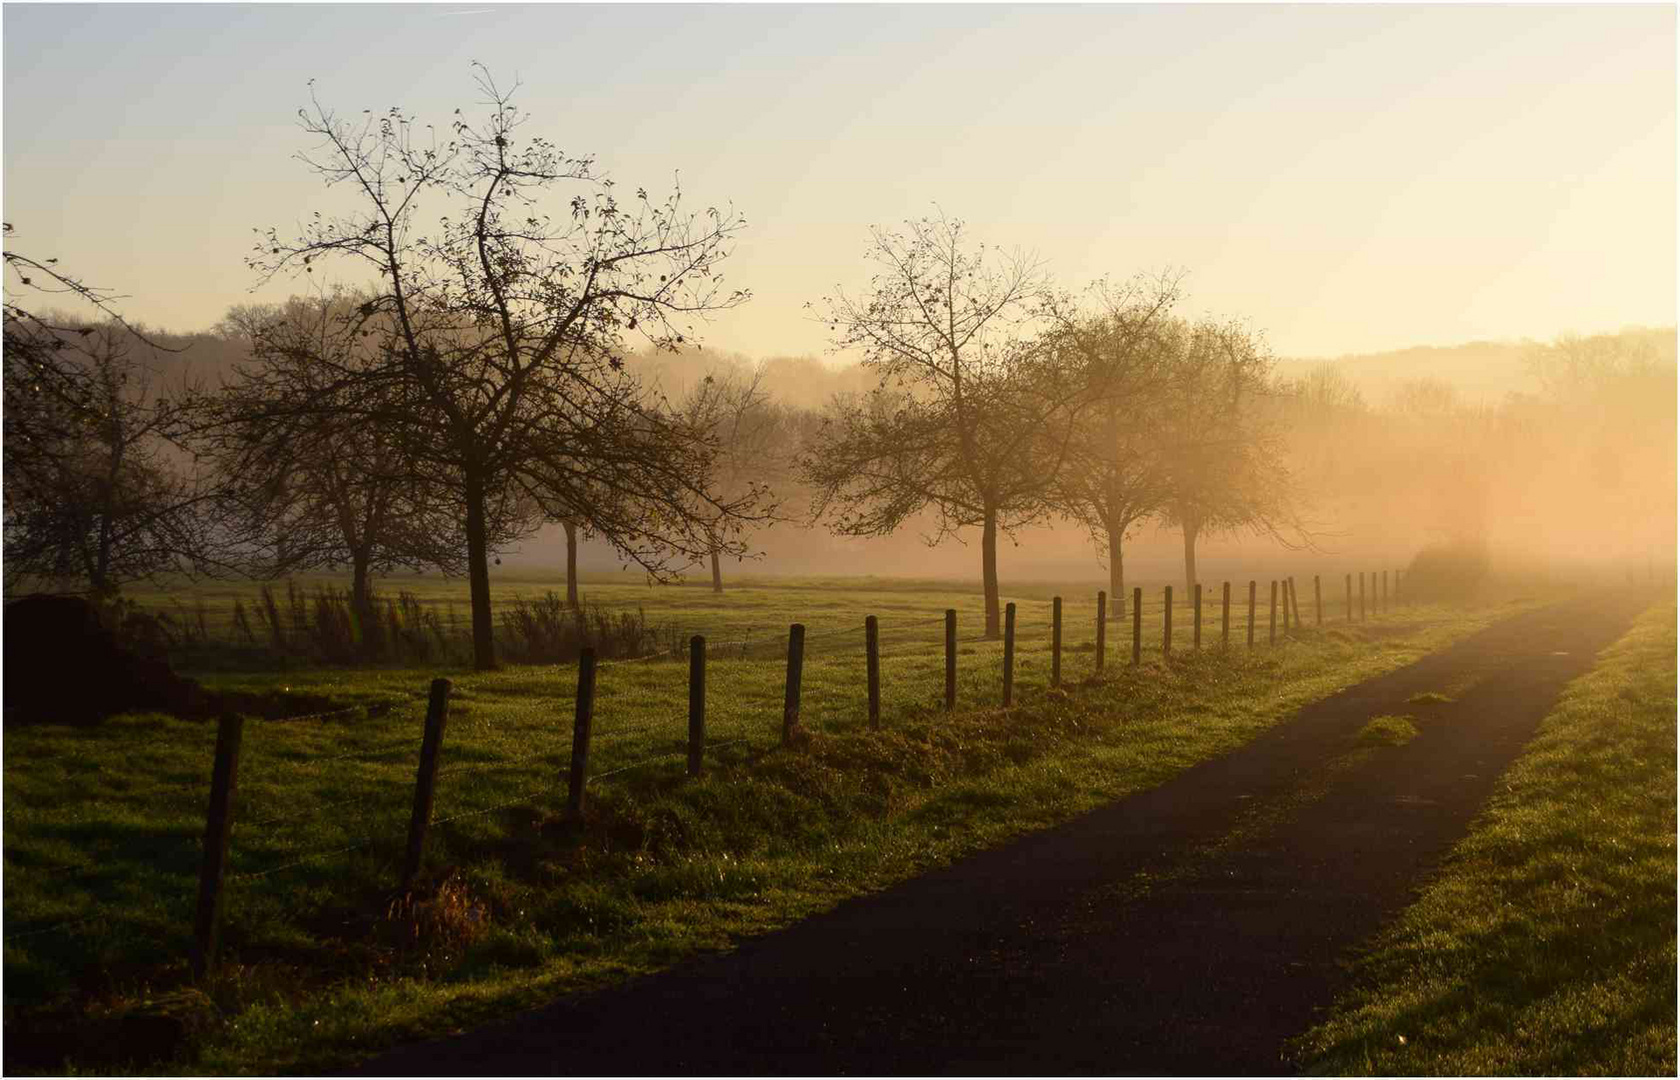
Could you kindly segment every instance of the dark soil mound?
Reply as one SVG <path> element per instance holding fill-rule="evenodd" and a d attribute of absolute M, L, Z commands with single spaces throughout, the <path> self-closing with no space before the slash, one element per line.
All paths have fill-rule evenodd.
<path fill-rule="evenodd" d="M 8 604 L 4 612 L 4 703 L 9 715 L 25 721 L 93 724 L 116 712 L 153 709 L 188 717 L 207 715 L 216 705 L 195 681 L 174 674 L 165 660 L 142 656 L 125 647 L 103 624 L 96 606 L 79 597 L 31 595 Z"/>

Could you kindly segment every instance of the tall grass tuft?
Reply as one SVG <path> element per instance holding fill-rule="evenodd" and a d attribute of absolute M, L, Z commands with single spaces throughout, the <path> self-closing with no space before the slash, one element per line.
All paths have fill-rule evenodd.
<path fill-rule="evenodd" d="M 563 663 L 576 660 L 584 646 L 593 647 L 600 658 L 626 658 L 643 656 L 672 649 L 678 635 L 675 630 L 649 623 L 644 610 L 611 612 L 597 606 L 570 608 L 553 590 L 537 600 L 519 598 L 502 608 L 502 653 L 509 661 L 523 663 Z"/>

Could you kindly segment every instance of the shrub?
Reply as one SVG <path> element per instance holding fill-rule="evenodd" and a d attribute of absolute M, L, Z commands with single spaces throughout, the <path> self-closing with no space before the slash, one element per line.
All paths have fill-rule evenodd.
<path fill-rule="evenodd" d="M 1428 547 L 1418 553 L 1406 569 L 1404 595 L 1413 600 L 1434 601 L 1463 600 L 1474 595 L 1488 577 L 1489 561 L 1484 544 L 1454 543 Z"/>

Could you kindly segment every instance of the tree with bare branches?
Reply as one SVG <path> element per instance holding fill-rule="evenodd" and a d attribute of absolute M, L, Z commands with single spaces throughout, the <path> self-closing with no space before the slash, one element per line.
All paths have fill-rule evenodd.
<path fill-rule="evenodd" d="M 235 568 L 237 539 L 222 527 L 215 509 L 219 495 L 195 464 L 187 441 L 198 399 L 197 389 L 182 378 L 167 380 L 163 356 L 171 352 L 122 319 L 115 309 L 116 293 L 91 285 L 60 267 L 57 258 L 38 258 L 12 247 L 14 227 L 6 222 L 4 329 L 4 562 L 12 577 L 83 583 L 96 598 L 113 598 L 124 583 L 168 572 L 217 573 Z M 45 311 L 35 301 L 81 303 L 92 309 L 92 318 Z"/>
<path fill-rule="evenodd" d="M 726 497 L 744 494 L 755 488 L 782 484 L 790 480 L 796 434 L 790 410 L 774 401 L 763 386 L 765 369 L 761 366 L 747 373 L 727 368 L 706 375 L 684 398 L 682 409 L 696 427 L 709 433 L 718 445 L 711 488 Z M 709 551 L 712 590 L 720 594 L 724 591 L 720 557 L 726 546 L 726 537 L 720 536 Z M 764 503 L 770 521 L 776 519 L 779 503 Z"/>
<path fill-rule="evenodd" d="M 1057 438 L 1065 448 L 1072 406 L 1039 363 L 1049 285 L 1032 259 L 981 247 L 969 249 L 961 222 L 942 217 L 907 222 L 903 232 L 874 229 L 868 257 L 877 269 L 866 294 L 855 297 L 841 291 L 822 302 L 838 349 L 858 349 L 881 383 L 870 396 L 835 402 L 803 460 L 803 475 L 816 491 L 816 507 L 844 535 L 885 535 L 926 509 L 935 515 L 930 545 L 969 527 L 980 527 L 987 636 L 997 637 L 1001 624 L 997 538 L 1050 513 L 1049 483 L 1060 468 L 1054 457 Z"/>
<path fill-rule="evenodd" d="M 1163 430 L 1160 459 L 1164 496 L 1161 503 L 1163 520 L 1179 528 L 1183 537 L 1187 592 L 1193 592 L 1196 579 L 1196 546 L 1203 535 L 1247 532 L 1265 536 L 1287 548 L 1310 546 L 1313 537 L 1300 512 L 1298 495 L 1277 428 L 1271 356 L 1262 337 L 1242 323 L 1205 318 L 1195 322 L 1177 321 L 1163 340 L 1167 369 L 1162 400 Z"/>
<path fill-rule="evenodd" d="M 413 444 L 389 429 L 362 423 L 367 394 L 388 386 L 381 379 L 351 381 L 344 374 L 381 363 L 365 337 L 341 332 L 347 317 L 369 299 L 349 292 L 319 297 L 294 297 L 282 304 L 235 308 L 222 323 L 221 333 L 239 342 L 250 357 L 212 403 L 202 439 L 252 547 L 253 567 L 266 577 L 310 569 L 351 569 L 351 604 L 363 628 L 379 627 L 373 611 L 372 578 L 375 573 L 431 567 L 453 574 L 466 570 L 464 516 L 457 489 L 412 455 Z M 515 540 L 530 509 L 493 504 L 487 514 L 492 547 Z"/>
<path fill-rule="evenodd" d="M 231 572 L 237 568 L 236 538 L 226 529 L 217 508 L 222 498 L 205 470 L 197 469 L 187 442 L 198 406 L 193 387 L 167 384 L 152 347 L 126 325 L 110 319 L 82 327 L 58 318 L 30 323 L 7 312 L 5 353 L 4 544 L 7 573 L 29 579 L 83 583 L 95 598 L 114 599 L 123 584 L 167 573 Z"/>
<path fill-rule="evenodd" d="M 1172 338 L 1169 317 L 1179 293 L 1179 276 L 1164 274 L 1154 279 L 1141 277 L 1117 288 L 1100 281 L 1091 288 L 1095 312 L 1063 302 L 1053 305 L 1054 324 L 1049 336 L 1049 356 L 1069 389 L 1066 396 L 1082 402 L 1075 419 L 1064 465 L 1057 473 L 1051 491 L 1057 510 L 1086 528 L 1099 552 L 1106 555 L 1114 619 L 1125 614 L 1124 540 L 1139 522 L 1158 512 L 1167 493 L 1160 458 L 1160 408 Z"/>
<path fill-rule="evenodd" d="M 360 207 L 350 214 L 311 218 L 294 238 L 263 231 L 249 263 L 263 276 L 312 271 L 324 260 L 346 261 L 378 274 L 371 295 L 342 332 L 368 335 L 381 362 L 334 373 L 352 386 L 382 385 L 350 406 L 361 421 L 408 441 L 412 459 L 453 485 L 463 509 L 475 661 L 480 669 L 495 664 L 489 582 L 491 504 L 501 498 L 528 499 L 544 516 L 577 522 L 657 577 L 707 553 L 721 534 L 730 550 L 742 547 L 733 530 L 755 518 L 758 493 L 718 499 L 704 486 L 717 448 L 623 368 L 622 336 L 637 332 L 658 348 L 675 349 L 692 339 L 691 319 L 745 301 L 747 293 L 724 288 L 718 270 L 743 222 L 730 211 L 687 212 L 677 192 L 659 201 L 640 189 L 626 206 L 588 157 L 567 156 L 542 136 L 527 136 L 511 97 L 478 68 L 487 115 L 473 122 L 458 113 L 444 136 L 395 109 L 346 121 L 316 101 L 300 114 L 304 130 L 322 143 L 302 160 L 331 186 L 348 189 Z"/>

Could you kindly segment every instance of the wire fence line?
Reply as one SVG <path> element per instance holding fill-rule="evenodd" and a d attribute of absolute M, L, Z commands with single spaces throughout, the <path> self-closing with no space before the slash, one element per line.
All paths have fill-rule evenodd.
<path fill-rule="evenodd" d="M 225 836 L 239 835 L 239 862 L 279 857 L 281 863 L 221 875 L 229 882 L 250 883 L 325 859 L 387 844 L 400 845 L 413 822 L 421 819 L 418 792 L 412 805 L 404 796 L 412 785 L 404 777 L 366 777 L 356 782 L 374 780 L 391 785 L 383 791 L 361 791 L 350 797 L 315 801 L 286 811 L 246 821 L 231 814 Z M 431 784 L 444 780 L 444 790 L 465 799 L 494 792 L 494 786 L 460 781 L 521 766 L 564 766 L 565 748 L 555 745 L 511 755 L 469 743 L 463 749 L 468 757 L 439 768 L 419 753 L 419 739 L 409 738 L 320 756 L 292 751 L 272 756 L 258 754 L 249 763 L 256 766 L 312 769 L 361 765 L 389 769 L 420 755 L 423 780 L 412 782 L 428 784 L 425 807 L 431 807 Z M 1002 644 L 1003 633 L 973 635 L 974 612 L 958 616 L 957 625 L 970 628 L 968 635 L 947 637 L 930 629 L 952 624 L 951 610 L 934 615 L 906 618 L 894 613 L 874 621 L 879 634 L 869 641 L 868 620 L 803 632 L 805 645 L 845 640 L 864 649 L 836 653 L 819 649 L 805 658 L 817 663 L 862 663 L 872 645 L 877 658 L 899 662 L 914 657 L 936 666 L 941 647 L 949 643 L 960 649 Z M 692 764 L 696 743 L 691 741 L 687 753 L 680 749 L 645 755 L 623 762 L 614 759 L 611 748 L 654 747 L 667 733 L 675 741 L 684 718 L 677 709 L 604 731 L 594 741 L 593 770 L 583 770 L 581 784 L 588 788 L 635 772 L 682 761 L 687 756 Z M 320 821 L 323 815 L 350 808 L 395 816 L 399 819 L 348 843 L 334 841 L 306 850 L 286 850 L 275 829 Z M 741 638 L 721 642 L 703 638 L 705 658 L 774 660 L 791 653 L 791 632 L 759 633 L 751 626 Z M 561 767 L 546 785 L 485 806 L 470 806 L 439 814 L 427 812 L 421 828 L 476 818 L 542 798 L 563 799 L 570 779 Z M 1040 651 L 1055 622 L 1056 601 L 1035 599 L 1009 601 L 1016 607 L 1013 628 L 1017 651 Z M 1091 625 L 1096 606 L 1086 601 L 1061 604 L 1062 651 L 1078 656 L 1095 650 Z M 410 709 L 392 718 L 391 711 L 413 702 L 410 698 L 325 709 L 301 716 L 274 718 L 288 724 L 330 721 L 359 713 L 391 722 L 412 717 Z M 1158 621 L 1166 603 L 1137 605 L 1127 596 L 1108 608 L 1116 625 L 1110 635 L 1123 663 L 1127 633 L 1123 618 L 1136 633 L 1141 615 L 1153 612 Z M 86 928 L 109 917 L 105 906 L 101 905 L 91 914 L 5 936 L 7 942 Z M 700 741 L 703 754 L 767 741 L 772 734 L 769 723 L 761 734 L 738 734 L 740 725 L 732 722 L 723 733 L 734 737 Z M 692 643 L 636 657 L 603 661 L 594 666 L 599 673 L 690 655 Z M 972 664 L 960 665 L 957 681 L 968 706 L 977 684 L 995 683 L 1000 672 L 992 670 L 993 657 L 982 668 Z M 70 863 L 51 867 L 29 867 L 12 864 L 7 868 L 40 877 L 77 874 L 96 875 L 109 867 Z M 731 698 L 737 710 L 763 708 L 772 715 L 776 696 L 768 687 Z M 137 856 L 124 852 L 124 857 L 162 861 L 194 849 L 204 854 L 213 830 L 208 826 L 204 837 L 181 837 L 184 846 L 167 855 L 155 852 Z M 1195 606 L 1192 596 L 1171 604 L 1175 617 L 1181 609 L 1188 614 L 1179 633 L 1188 645 Z M 824 728 L 833 723 L 833 705 L 823 705 L 805 715 Z M 927 708 L 926 697 L 896 691 L 894 705 Z M 327 831 L 365 822 L 371 813 L 358 813 L 322 826 Z M 594 698 L 594 708 L 611 714 L 618 699 L 609 693 L 605 698 Z M 1223 596 L 1203 597 L 1202 613 L 1223 607 Z M 204 779 L 180 782 L 176 787 L 203 790 Z M 1240 613 L 1248 604 L 1245 590 L 1233 598 Z M 1286 625 L 1298 630 L 1304 621 L 1298 612 Z M 1256 612 L 1267 610 L 1271 598 L 1256 599 Z M 643 704 L 634 697 L 627 702 L 632 714 Z M 556 740 L 564 738 L 565 725 L 557 725 Z M 788 690 L 797 717 L 797 693 Z M 1071 635 L 1082 639 L 1077 646 L 1064 640 Z M 858 703 L 847 698 L 846 710 L 854 710 Z M 476 760 L 471 755 L 486 753 L 494 756 Z M 785 741 L 789 714 L 783 713 Z M 753 719 L 743 716 L 739 722 L 751 726 Z M 558 694 L 556 704 L 564 703 L 567 695 Z M 794 664 L 790 655 L 790 679 Z"/>

